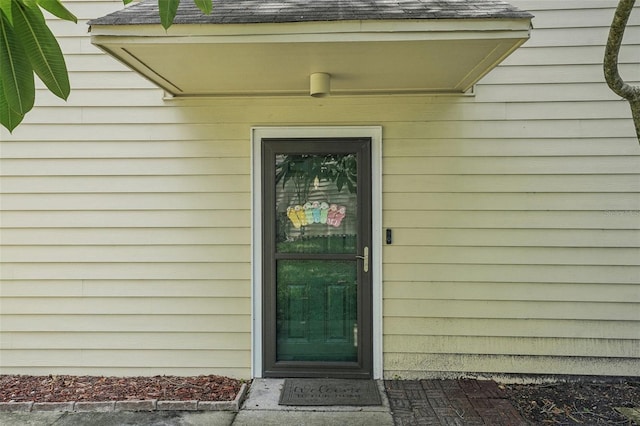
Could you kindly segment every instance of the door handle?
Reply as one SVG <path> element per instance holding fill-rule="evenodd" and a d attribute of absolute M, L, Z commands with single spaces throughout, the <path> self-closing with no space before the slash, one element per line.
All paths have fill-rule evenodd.
<path fill-rule="evenodd" d="M 355 257 L 363 260 L 363 270 L 366 274 L 369 270 L 369 247 L 365 245 L 363 255 L 356 255 Z"/>

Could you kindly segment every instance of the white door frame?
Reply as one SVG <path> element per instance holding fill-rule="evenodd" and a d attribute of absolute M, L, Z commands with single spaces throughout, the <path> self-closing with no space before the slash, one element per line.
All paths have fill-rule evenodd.
<path fill-rule="evenodd" d="M 251 132 L 252 185 L 252 330 L 252 376 L 258 378 L 262 377 L 262 351 L 263 347 L 262 336 L 262 201 L 261 139 L 266 138 L 330 138 L 369 137 L 372 142 L 372 246 L 371 258 L 372 284 L 373 372 L 374 379 L 382 379 L 383 374 L 382 351 L 382 186 L 382 128 L 378 126 L 333 126 L 299 127 L 252 127 Z"/>

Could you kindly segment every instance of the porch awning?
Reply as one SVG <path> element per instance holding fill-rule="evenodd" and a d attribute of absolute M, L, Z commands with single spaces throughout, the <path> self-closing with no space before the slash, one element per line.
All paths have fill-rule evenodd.
<path fill-rule="evenodd" d="M 122 10 L 89 22 L 93 43 L 174 96 L 309 95 L 310 74 L 325 73 L 331 75 L 331 94 L 462 93 L 468 89 L 529 38 L 532 15 L 498 0 L 214 0 L 214 12 L 204 16 L 190 0 L 182 0 L 173 26 L 166 32 L 160 25 L 157 0 L 146 0 Z"/>

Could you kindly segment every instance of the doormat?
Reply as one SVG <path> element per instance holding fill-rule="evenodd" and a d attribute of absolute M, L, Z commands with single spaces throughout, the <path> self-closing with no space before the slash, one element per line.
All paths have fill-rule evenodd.
<path fill-rule="evenodd" d="M 335 405 L 360 406 L 381 405 L 382 403 L 378 387 L 375 381 L 371 380 L 351 379 L 285 379 L 284 386 L 280 396 L 279 405 L 304 406 L 331 406 Z"/>

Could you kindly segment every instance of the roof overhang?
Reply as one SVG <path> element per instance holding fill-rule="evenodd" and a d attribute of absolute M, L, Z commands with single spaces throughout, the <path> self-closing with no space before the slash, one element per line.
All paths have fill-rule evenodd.
<path fill-rule="evenodd" d="M 386 20 L 229 24 L 175 24 L 166 31 L 159 25 L 91 25 L 92 43 L 174 96 L 308 95 L 310 75 L 319 72 L 331 75 L 331 94 L 399 94 L 422 93 L 464 93 L 530 37 L 531 18 L 515 19 L 452 19 Z"/>

